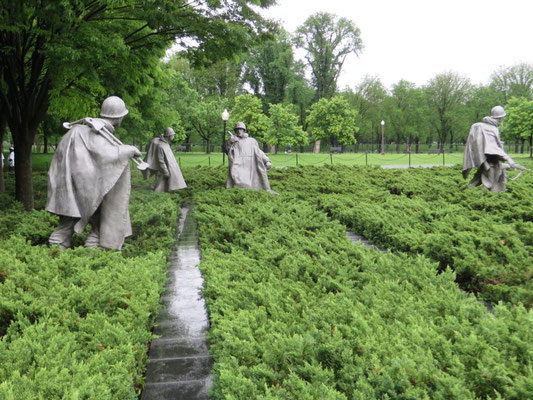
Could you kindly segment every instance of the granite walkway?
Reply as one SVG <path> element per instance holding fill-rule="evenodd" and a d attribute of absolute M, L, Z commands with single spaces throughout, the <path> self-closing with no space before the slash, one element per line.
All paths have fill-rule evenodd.
<path fill-rule="evenodd" d="M 211 370 L 212 360 L 208 353 L 205 334 L 209 327 L 209 323 L 204 300 L 201 295 L 203 280 L 197 265 L 200 261 L 200 252 L 198 244 L 197 225 L 192 215 L 191 208 L 183 205 L 181 212 L 178 244 L 171 256 L 166 289 L 161 299 L 164 308 L 160 312 L 153 334 L 160 336 L 151 342 L 144 390 L 140 400 L 193 400 L 208 399 L 207 390 L 211 384 Z"/>

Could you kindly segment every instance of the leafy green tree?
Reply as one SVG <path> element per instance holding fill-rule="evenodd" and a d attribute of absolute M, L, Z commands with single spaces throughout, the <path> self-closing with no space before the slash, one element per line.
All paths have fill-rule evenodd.
<path fill-rule="evenodd" d="M 294 41 L 296 46 L 305 50 L 307 63 L 311 69 L 312 85 L 316 90 L 316 99 L 331 98 L 336 92 L 337 81 L 346 58 L 350 54 L 358 55 L 363 48 L 359 30 L 352 21 L 345 18 L 339 18 L 332 14 L 321 12 L 311 16 L 295 32 Z"/>
<path fill-rule="evenodd" d="M 335 138 L 342 146 L 356 142 L 355 134 L 360 130 L 356 125 L 358 116 L 357 111 L 353 109 L 345 99 L 340 96 L 336 96 L 329 100 L 324 98 L 313 104 L 308 119 L 308 129 L 314 140 L 318 140 L 328 138 Z"/>
<path fill-rule="evenodd" d="M 427 134 L 429 121 L 427 117 L 428 111 L 426 99 L 423 90 L 416 87 L 414 83 L 403 80 L 401 80 L 392 87 L 391 106 L 388 113 L 388 125 L 393 127 L 393 131 L 395 134 L 395 140 L 398 150 L 401 142 L 407 142 L 407 149 L 411 152 L 410 145 L 414 142 L 417 147 L 416 151 L 418 151 L 418 143 L 425 138 Z"/>
<path fill-rule="evenodd" d="M 527 138 L 529 140 L 530 150 L 532 146 L 533 128 L 533 101 L 523 98 L 512 97 L 507 103 L 505 108 L 507 116 L 505 120 L 502 136 L 515 141 L 520 140 L 521 144 L 520 152 L 524 153 L 524 143 Z"/>
<path fill-rule="evenodd" d="M 298 123 L 298 116 L 293 112 L 292 107 L 294 106 L 287 104 L 270 104 L 269 110 L 270 116 L 270 126 L 267 137 L 267 143 L 272 146 L 276 146 L 276 153 L 280 146 L 291 145 L 289 146 L 304 145 L 308 142 L 308 138 L 307 134 Z"/>
<path fill-rule="evenodd" d="M 466 104 L 472 89 L 469 79 L 457 73 L 449 71 L 439 74 L 430 80 L 425 88 L 427 96 L 431 120 L 431 124 L 437 133 L 440 148 L 443 150 L 447 137 L 450 137 L 450 143 L 454 143 L 454 135 L 458 130 L 458 126 L 461 126 L 465 122 L 464 113 Z M 465 126 L 462 130 L 467 130 Z"/>
<path fill-rule="evenodd" d="M 246 124 L 248 133 L 258 141 L 263 143 L 267 143 L 268 137 L 268 133 L 270 130 L 270 120 L 263 112 L 261 99 L 248 94 L 247 95 L 243 95 L 235 97 L 235 103 L 230 113 L 230 125 L 232 126 L 237 122 L 241 121 Z"/>
<path fill-rule="evenodd" d="M 93 109 L 108 94 L 121 95 L 130 108 L 134 103 L 136 88 L 142 83 L 142 79 L 163 55 L 166 49 L 176 38 L 196 63 L 204 63 L 216 58 L 227 58 L 253 44 L 267 30 L 262 18 L 250 5 L 265 7 L 272 4 L 274 0 L 236 0 L 199 2 L 183 0 L 152 0 L 148 2 L 137 0 L 28 0 L 22 1 L 0 0 L 0 41 L 2 48 L 0 55 L 0 111 L 6 119 L 14 139 L 16 159 L 16 196 L 28 210 L 33 208 L 33 190 L 31 170 L 31 150 L 38 127 L 46 114 L 53 97 L 67 97 L 79 99 L 72 104 L 82 104 L 82 97 L 93 97 L 89 103 Z"/>
<path fill-rule="evenodd" d="M 509 67 L 501 67 L 491 75 L 490 82 L 490 87 L 500 92 L 503 96 L 502 104 L 506 103 L 511 97 L 523 97 L 529 100 L 533 100 L 533 65 L 528 63 L 519 63 Z"/>
<path fill-rule="evenodd" d="M 196 102 L 190 103 L 189 112 L 186 117 L 188 122 L 195 130 L 206 144 L 207 153 L 211 153 L 211 142 L 220 142 L 222 135 L 222 126 L 221 113 L 226 107 L 226 101 L 219 97 L 211 97 L 203 99 L 197 98 Z"/>
<path fill-rule="evenodd" d="M 287 101 L 293 104 L 297 111 L 299 119 L 299 123 L 305 131 L 307 127 L 306 119 L 308 111 L 315 97 L 315 91 L 308 83 L 304 77 L 303 70 L 303 65 L 301 71 L 297 73 L 288 86 L 287 97 Z"/>
<path fill-rule="evenodd" d="M 358 111 L 360 131 L 358 134 L 358 142 L 372 143 L 373 142 L 380 143 L 380 123 L 385 117 L 385 111 L 384 102 L 388 95 L 387 90 L 381 81 L 378 77 L 365 76 L 361 82 L 354 91 L 346 90 L 342 94 L 354 108 Z"/>
<path fill-rule="evenodd" d="M 245 79 L 254 90 L 255 95 L 262 95 L 265 110 L 268 104 L 274 104 L 281 103 L 287 98 L 287 91 L 291 82 L 295 77 L 298 67 L 294 58 L 293 48 L 287 32 L 281 29 L 274 40 L 265 42 L 252 49 L 247 58 L 246 67 Z"/>
<path fill-rule="evenodd" d="M 468 99 L 467 104 L 470 116 L 470 123 L 479 122 L 484 117 L 490 114 L 492 107 L 505 104 L 505 99 L 503 93 L 497 90 L 492 86 L 485 86 L 482 85 L 473 87 L 471 94 Z"/>

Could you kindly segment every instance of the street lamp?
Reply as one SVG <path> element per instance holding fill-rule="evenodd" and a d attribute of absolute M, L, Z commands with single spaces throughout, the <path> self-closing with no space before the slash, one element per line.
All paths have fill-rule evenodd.
<path fill-rule="evenodd" d="M 383 119 L 381 122 L 381 154 L 385 154 L 385 143 L 384 130 L 385 122 Z"/>
<path fill-rule="evenodd" d="M 229 118 L 229 113 L 226 108 L 224 110 L 221 115 L 221 117 L 223 121 L 223 125 L 222 142 L 221 146 L 222 150 L 223 157 L 223 161 L 222 165 L 224 165 L 225 159 L 225 138 L 226 128 L 226 124 Z"/>

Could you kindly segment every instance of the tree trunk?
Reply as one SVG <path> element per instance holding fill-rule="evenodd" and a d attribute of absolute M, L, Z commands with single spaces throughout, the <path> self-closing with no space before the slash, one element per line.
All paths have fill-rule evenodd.
<path fill-rule="evenodd" d="M 21 140 L 23 135 L 14 135 L 15 161 L 15 191 L 16 199 L 22 203 L 26 211 L 31 211 L 34 207 L 33 188 L 32 165 L 32 148 L 33 140 L 25 140 Z M 32 139 L 34 138 L 35 133 L 27 135 Z"/>
<path fill-rule="evenodd" d="M 1 120 L 0 121 L 0 157 L 1 159 L 1 154 L 3 154 L 3 141 L 5 132 L 6 122 Z M 5 166 L 3 164 L 0 170 L 0 193 L 6 192 L 5 191 L 4 172 Z M 7 157 L 4 161 L 4 164 L 8 162 Z"/>
<path fill-rule="evenodd" d="M 520 148 L 520 154 L 523 154 L 524 153 L 525 139 L 526 138 L 521 137 L 520 140 L 521 141 Z"/>
<path fill-rule="evenodd" d="M 313 153 L 320 153 L 320 145 L 321 141 L 319 140 L 318 140 L 314 142 L 313 151 Z"/>
<path fill-rule="evenodd" d="M 415 140 L 415 153 L 418 154 L 419 152 L 419 140 L 417 137 Z"/>
<path fill-rule="evenodd" d="M 519 149 L 519 145 L 518 142 L 515 142 L 515 153 L 518 153 Z"/>
<path fill-rule="evenodd" d="M 48 137 L 46 134 L 43 139 L 43 154 L 47 154 L 48 152 Z"/>

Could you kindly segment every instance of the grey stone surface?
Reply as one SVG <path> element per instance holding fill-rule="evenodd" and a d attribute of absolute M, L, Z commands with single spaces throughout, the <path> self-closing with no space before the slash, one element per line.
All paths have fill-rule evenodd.
<path fill-rule="evenodd" d="M 182 207 L 182 213 L 179 224 L 179 238 L 177 248 L 170 258 L 167 286 L 161 298 L 163 307 L 157 318 L 154 333 L 158 338 L 153 339 L 150 349 L 145 384 L 141 400 L 185 399 L 189 400 L 208 399 L 207 391 L 211 383 L 211 371 L 212 361 L 205 338 L 205 332 L 210 328 L 204 300 L 201 295 L 203 280 L 197 265 L 200 261 L 196 223 L 188 207 Z"/>
<path fill-rule="evenodd" d="M 153 383 L 147 384 L 143 393 L 143 399 L 162 400 L 168 399 L 177 400 L 186 400 L 195 399 L 199 400 L 208 399 L 207 390 L 211 383 L 211 381 L 199 380 L 197 381 L 188 381 L 165 383 Z"/>

